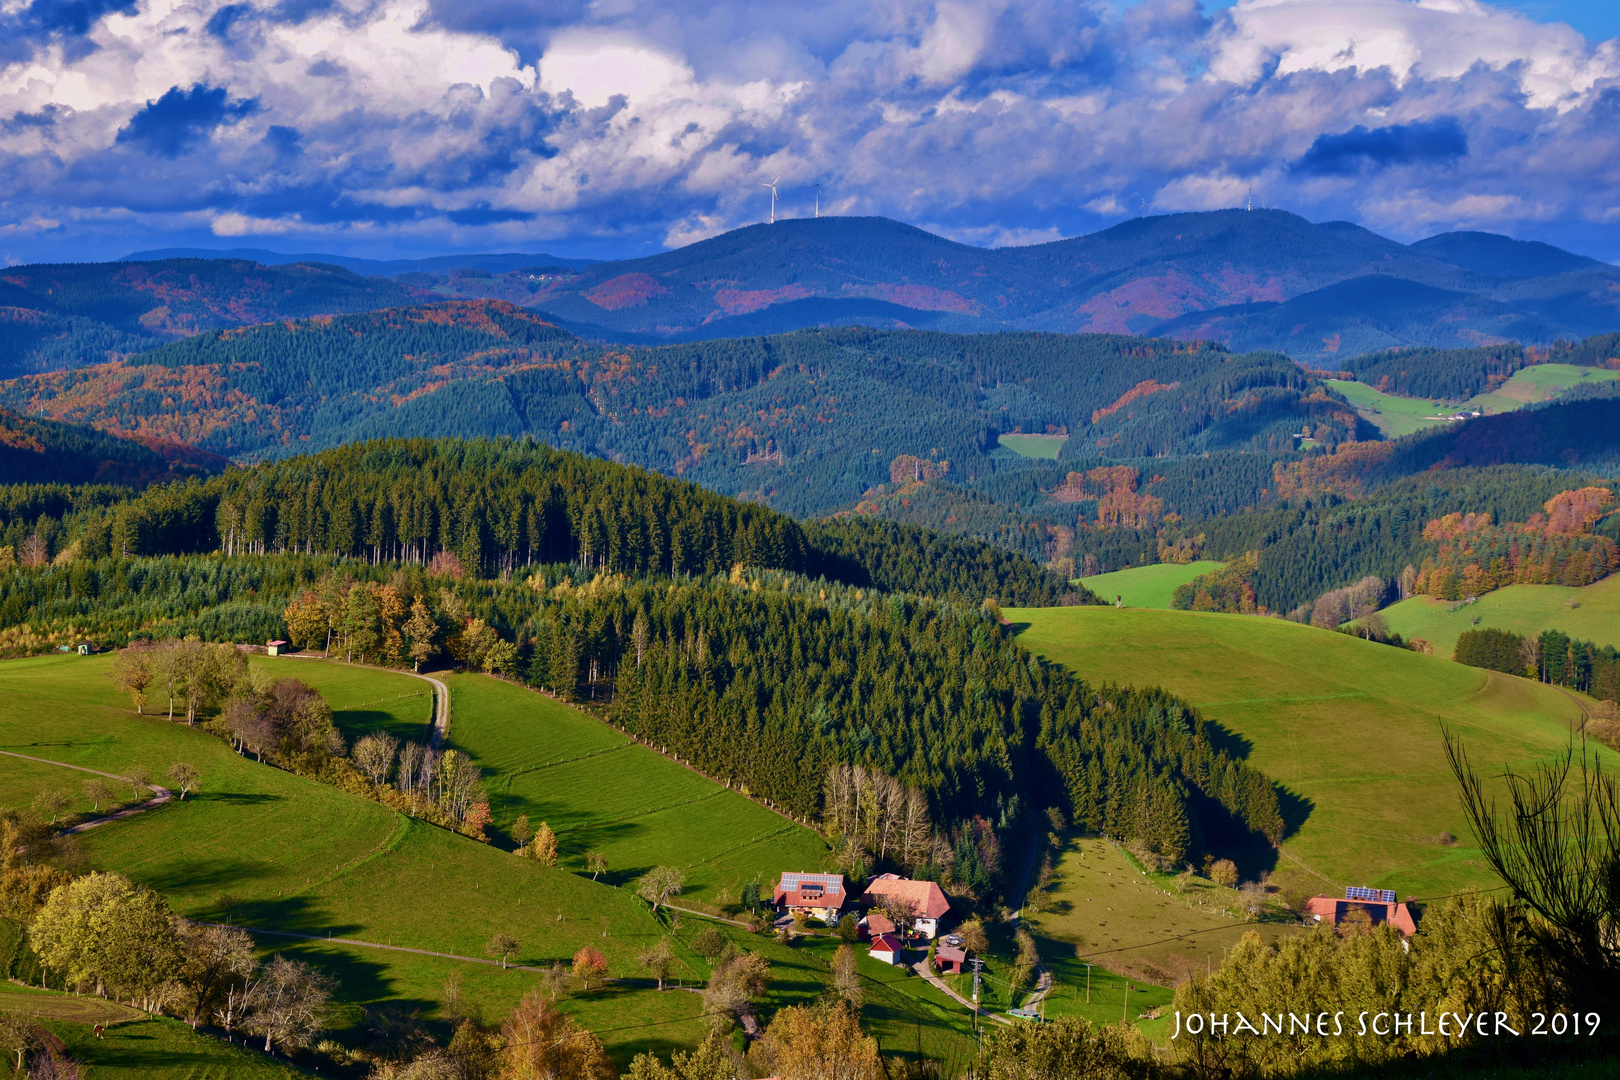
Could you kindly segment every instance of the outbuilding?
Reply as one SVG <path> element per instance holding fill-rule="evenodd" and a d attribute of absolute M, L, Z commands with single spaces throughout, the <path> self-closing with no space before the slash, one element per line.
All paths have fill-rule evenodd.
<path fill-rule="evenodd" d="M 897 936 L 890 934 L 881 934 L 873 939 L 869 953 L 871 958 L 885 964 L 896 965 L 901 964 L 904 951 L 904 947 Z"/>
<path fill-rule="evenodd" d="M 267 656 L 279 656 L 288 650 L 288 642 L 284 640 L 273 640 L 267 642 L 266 649 Z"/>

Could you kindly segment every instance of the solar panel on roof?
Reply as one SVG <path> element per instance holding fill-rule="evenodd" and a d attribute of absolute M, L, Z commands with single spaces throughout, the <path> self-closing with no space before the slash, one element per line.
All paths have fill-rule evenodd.
<path fill-rule="evenodd" d="M 1357 886 L 1347 886 L 1345 894 L 1345 900 L 1365 901 L 1392 904 L 1397 901 L 1396 891 Z"/>

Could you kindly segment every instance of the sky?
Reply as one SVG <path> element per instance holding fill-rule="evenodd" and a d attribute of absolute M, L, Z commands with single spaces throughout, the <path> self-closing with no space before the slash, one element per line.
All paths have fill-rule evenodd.
<path fill-rule="evenodd" d="M 1573 0 L 1139 0 L 215 0 L 0 0 L 0 262 L 84 261 L 175 245 L 404 257 L 473 250 L 612 257 L 658 252 L 764 219 L 777 176 L 781 216 L 822 213 L 887 215 L 975 245 L 1032 244 L 1094 231 L 1138 215 L 1264 204 L 1320 220 L 1351 220 L 1404 242 L 1459 228 L 1501 232 L 1620 262 L 1620 3 Z"/>

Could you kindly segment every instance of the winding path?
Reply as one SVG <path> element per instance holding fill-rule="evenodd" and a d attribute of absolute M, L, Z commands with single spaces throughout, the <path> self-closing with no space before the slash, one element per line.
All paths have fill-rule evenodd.
<path fill-rule="evenodd" d="M 429 748 L 437 751 L 450 726 L 450 693 L 446 684 L 439 679 L 419 672 L 343 661 L 328 656 L 294 652 L 285 658 L 310 661 L 328 661 L 349 667 L 360 668 L 416 678 L 429 683 L 434 689 L 434 705 L 433 728 L 430 738 Z"/>
<path fill-rule="evenodd" d="M 94 827 L 133 816 L 139 813 L 159 807 L 169 802 L 173 794 L 171 790 L 158 785 L 149 785 L 154 793 L 151 799 L 132 807 L 127 807 L 114 813 L 94 818 L 63 830 L 64 835 L 79 833 Z M 84 767 L 9 751 L 0 750 L 1 755 L 72 770 L 114 780 L 134 786 L 134 782 L 131 778 Z"/>
<path fill-rule="evenodd" d="M 1004 1024 L 1009 1025 L 1013 1022 L 1005 1017 L 993 1012 L 977 1009 L 971 1001 L 961 996 L 940 978 L 929 966 L 928 962 L 925 958 L 913 965 L 913 970 L 922 977 L 932 986 L 970 1010 L 978 1012 L 985 1018 Z"/>

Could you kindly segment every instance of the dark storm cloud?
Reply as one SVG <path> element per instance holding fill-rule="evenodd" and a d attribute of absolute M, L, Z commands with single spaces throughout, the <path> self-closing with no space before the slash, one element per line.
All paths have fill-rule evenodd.
<path fill-rule="evenodd" d="M 231 103 L 225 88 L 198 85 L 183 90 L 177 85 L 155 101 L 149 101 L 116 135 L 117 144 L 138 147 L 160 157 L 175 158 L 205 139 L 220 125 L 243 118 L 257 110 L 259 104 L 253 99 Z"/>
<path fill-rule="evenodd" d="M 1369 129 L 1359 125 L 1343 133 L 1319 136 L 1293 167 L 1295 171 L 1316 176 L 1342 176 L 1399 165 L 1442 162 L 1466 156 L 1468 149 L 1467 137 L 1455 117 L 1442 117 L 1431 121 Z"/>

